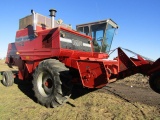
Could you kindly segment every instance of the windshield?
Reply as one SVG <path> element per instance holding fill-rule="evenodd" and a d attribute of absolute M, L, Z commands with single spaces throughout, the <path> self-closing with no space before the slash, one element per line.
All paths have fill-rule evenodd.
<path fill-rule="evenodd" d="M 115 30 L 116 29 L 109 24 L 105 23 L 106 24 L 95 25 L 91 27 L 92 31 L 92 35 L 93 41 L 94 51 L 97 52 L 107 52 L 107 54 L 110 50 L 114 34 Z"/>
<path fill-rule="evenodd" d="M 106 31 L 106 38 L 104 42 L 106 46 L 107 44 L 107 46 L 105 50 L 107 53 L 110 51 L 111 46 L 112 42 L 115 32 L 116 28 L 115 28 L 109 24 L 108 25 Z"/>

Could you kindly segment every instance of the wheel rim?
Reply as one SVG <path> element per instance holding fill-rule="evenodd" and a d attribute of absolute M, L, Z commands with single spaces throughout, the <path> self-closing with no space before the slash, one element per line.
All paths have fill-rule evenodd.
<path fill-rule="evenodd" d="M 6 75 L 3 75 L 3 82 L 6 83 L 7 81 L 6 82 L 7 78 L 6 80 Z"/>
<path fill-rule="evenodd" d="M 49 97 L 53 92 L 53 80 L 50 74 L 46 72 L 41 72 L 38 77 L 37 86 L 40 93 L 43 97 Z"/>

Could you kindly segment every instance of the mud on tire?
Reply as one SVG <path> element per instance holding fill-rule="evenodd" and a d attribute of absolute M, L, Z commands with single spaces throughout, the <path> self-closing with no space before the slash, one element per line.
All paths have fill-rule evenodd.
<path fill-rule="evenodd" d="M 40 63 L 36 69 L 33 76 L 33 82 L 32 80 L 33 86 L 33 90 L 37 99 L 37 100 L 40 104 L 45 106 L 48 107 L 57 107 L 61 105 L 67 101 L 71 94 L 72 85 L 70 84 L 71 78 L 69 74 L 69 69 L 64 66 L 64 64 L 63 64 L 57 60 L 53 59 L 49 59 L 41 62 Z"/>
<path fill-rule="evenodd" d="M 2 74 L 2 84 L 7 87 L 12 86 L 14 82 L 14 79 L 12 71 L 4 71 Z"/>
<path fill-rule="evenodd" d="M 151 89 L 160 94 L 160 72 L 159 72 L 152 74 L 150 77 L 149 82 Z"/>

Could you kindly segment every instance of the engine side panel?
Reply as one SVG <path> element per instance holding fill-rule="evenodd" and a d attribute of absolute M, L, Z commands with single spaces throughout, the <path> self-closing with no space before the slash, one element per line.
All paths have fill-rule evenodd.
<path fill-rule="evenodd" d="M 84 37 L 80 36 L 77 35 L 67 31 L 61 30 L 60 32 L 61 36 L 60 38 L 61 48 L 75 50 L 83 51 L 87 52 L 91 52 L 92 51 L 90 41 L 89 39 Z"/>

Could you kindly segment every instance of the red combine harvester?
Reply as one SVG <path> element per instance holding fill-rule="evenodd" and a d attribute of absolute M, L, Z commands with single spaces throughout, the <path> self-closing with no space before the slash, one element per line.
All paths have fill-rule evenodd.
<path fill-rule="evenodd" d="M 110 19 L 101 21 L 78 25 L 76 27 L 78 31 L 72 30 L 70 25 L 63 24 L 61 20 L 55 21 L 54 19 L 56 11 L 57 10 L 51 9 L 50 12 L 51 19 L 49 18 L 34 12 L 33 10 L 31 11 L 32 15 L 30 15 L 24 18 L 20 19 L 19 29 L 16 33 L 15 43 L 9 43 L 6 61 L 9 67 L 16 66 L 18 67 L 18 78 L 21 80 L 32 80 L 33 86 L 33 90 L 37 99 L 39 103 L 47 107 L 56 107 L 66 102 L 70 96 L 72 87 L 75 84 L 81 84 L 85 87 L 90 88 L 101 88 L 109 83 L 114 81 L 118 78 L 125 77 L 132 74 L 138 73 L 148 74 L 148 70 L 150 69 L 153 62 L 145 59 L 139 55 L 137 55 L 137 58 L 130 58 L 123 52 L 121 48 L 118 48 L 118 56 L 113 60 L 108 60 L 110 49 L 115 31 L 119 27 L 116 23 Z M 6 86 L 10 86 L 14 83 L 14 79 L 12 71 L 4 71 L 3 76 L 2 83 Z M 152 79 L 155 79 L 153 75 Z"/>

